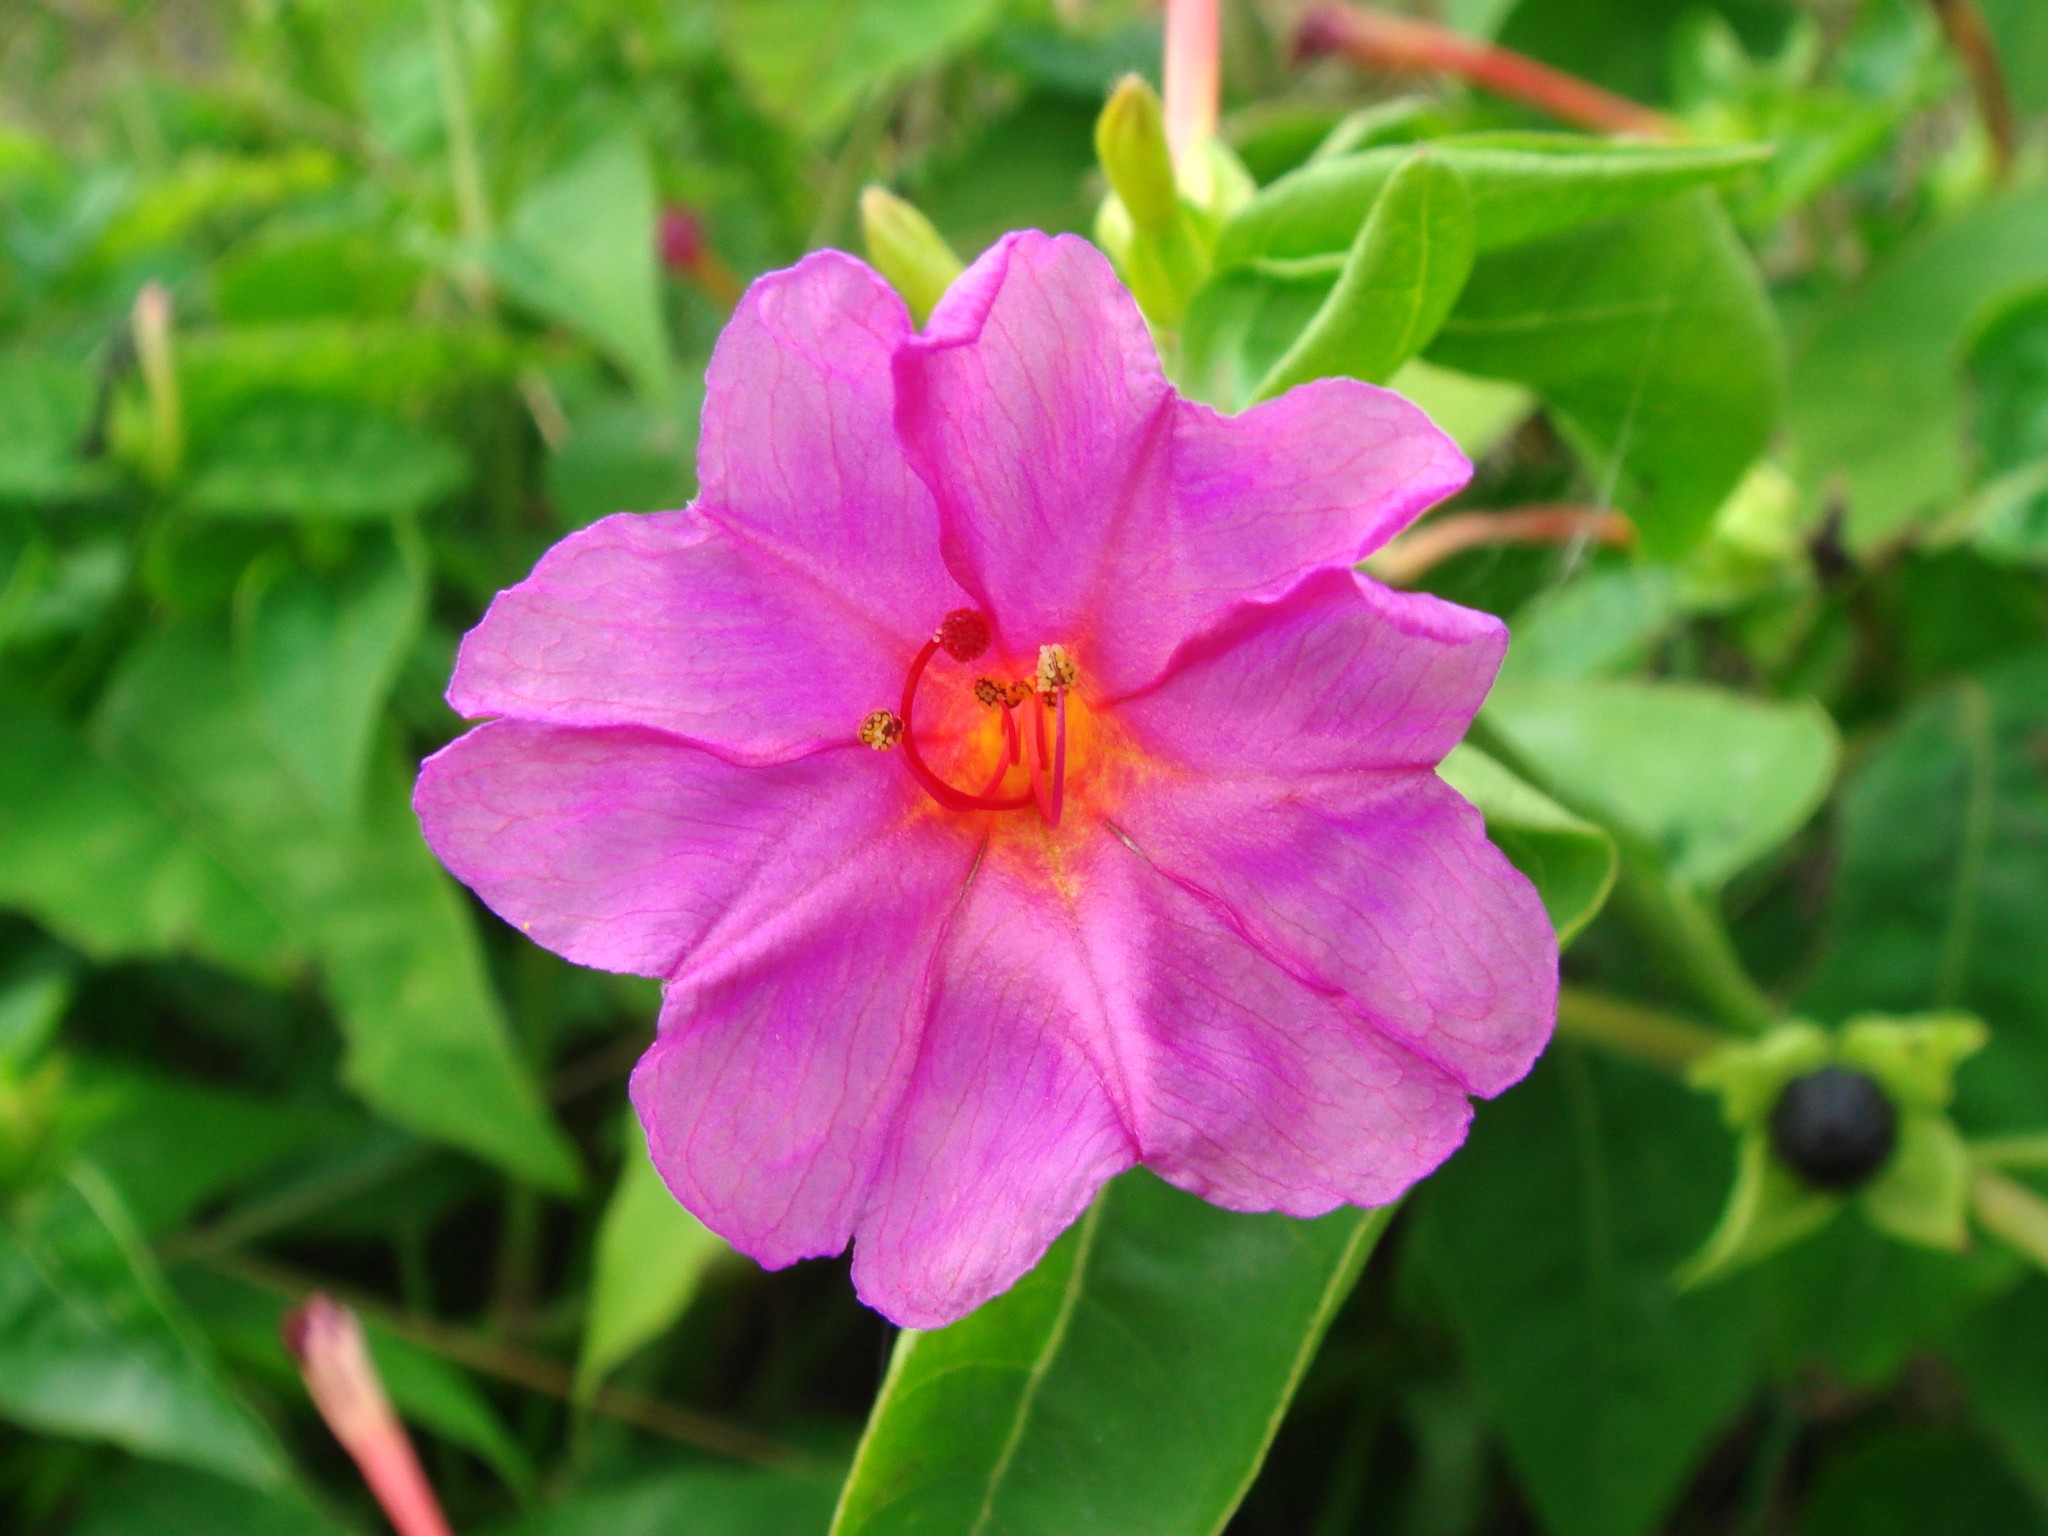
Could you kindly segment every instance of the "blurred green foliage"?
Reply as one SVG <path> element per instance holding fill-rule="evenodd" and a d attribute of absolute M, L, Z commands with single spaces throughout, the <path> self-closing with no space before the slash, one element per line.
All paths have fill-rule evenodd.
<path fill-rule="evenodd" d="M 1959 1075 L 1956 1124 L 2024 1200 L 2048 1158 L 2048 138 L 2048 11 L 2039 0 L 1978 0 L 2019 117 L 2009 164 L 1938 12 L 1922 0 L 1456 0 L 1423 10 L 1669 111 L 1683 143 L 1600 142 L 1459 84 L 1290 61 L 1291 5 L 1227 3 L 1224 138 L 1257 191 L 1160 210 L 1178 238 L 1159 338 L 1183 388 L 1224 408 L 1333 370 L 1391 380 L 1438 415 L 1479 462 L 1475 486 L 1423 535 L 1479 510 L 1568 514 L 1575 536 L 1453 538 L 1389 574 L 1509 617 L 1516 643 L 1492 705 L 1446 772 L 1541 891 L 1568 947 L 1565 1039 L 1397 1216 L 1235 1217 L 1129 1177 L 1009 1297 L 895 1353 L 831 1261 L 764 1277 L 666 1200 L 620 1110 L 656 989 L 567 967 L 491 919 L 433 863 L 406 805 L 413 766 L 460 727 L 440 698 L 459 635 L 554 539 L 605 514 L 686 502 L 704 364 L 740 281 L 821 245 L 855 245 L 861 187 L 886 182 L 969 257 L 1007 227 L 1095 228 L 1095 117 L 1125 70 L 1158 75 L 1158 10 L 1129 0 L 20 0 L 0 10 L 0 1526 L 35 1536 L 368 1531 L 376 1517 L 307 1405 L 276 1333 L 283 1306 L 317 1284 L 349 1297 L 458 1528 L 523 1536 L 867 1532 L 1610 1536 L 2048 1530 L 2048 1280 L 2048 1242 L 1985 1224 L 1964 1254 L 1905 1247 L 1845 1222 L 1710 1287 L 1678 1288 L 1734 1177 L 1735 1141 L 1669 1058 L 1779 1016 L 1963 1008 L 1991 1030 Z"/>

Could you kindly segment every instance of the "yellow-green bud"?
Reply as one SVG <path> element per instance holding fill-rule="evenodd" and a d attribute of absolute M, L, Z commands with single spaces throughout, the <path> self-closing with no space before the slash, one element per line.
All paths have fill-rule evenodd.
<path fill-rule="evenodd" d="M 860 206 L 865 244 L 872 263 L 902 296 L 921 327 L 952 282 L 963 272 L 963 263 L 931 223 L 915 206 L 879 186 L 868 186 L 861 195 Z"/>
<path fill-rule="evenodd" d="M 1139 234 L 1160 234 L 1173 229 L 1183 216 L 1159 96 L 1140 76 L 1128 75 L 1114 88 L 1095 126 L 1097 155 L 1111 185 Z"/>

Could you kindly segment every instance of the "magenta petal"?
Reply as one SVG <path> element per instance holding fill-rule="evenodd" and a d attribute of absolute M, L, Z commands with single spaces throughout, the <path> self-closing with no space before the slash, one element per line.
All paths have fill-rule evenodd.
<path fill-rule="evenodd" d="M 501 594 L 463 645 L 449 699 L 458 712 L 599 725 L 643 724 L 684 735 L 733 756 L 766 761 L 853 739 L 863 714 L 894 700 L 910 657 L 962 595 L 940 561 L 934 505 L 896 445 L 890 357 L 909 329 L 900 301 L 869 268 L 833 252 L 756 282 L 721 338 L 709 374 L 699 466 L 704 490 L 689 513 L 610 517 L 555 546 L 525 581 Z"/>
<path fill-rule="evenodd" d="M 1311 987 L 1243 937 L 1222 909 L 1178 886 L 1137 857 L 1127 855 L 1121 868 L 1082 905 L 1099 948 L 1127 947 L 1143 958 L 1129 972 L 1130 992 L 1119 1000 L 1145 1092 L 1139 1113 L 1146 1165 L 1186 1190 L 1225 1207 L 1316 1217 L 1342 1204 L 1374 1206 L 1396 1199 L 1462 1143 L 1472 1112 L 1460 1082 L 1425 1056 L 1392 1042 L 1339 998 Z"/>
<path fill-rule="evenodd" d="M 1269 773 L 1281 777 L 1360 768 L 1433 767 L 1462 737 L 1493 681 L 1509 640 L 1501 620 L 1424 594 L 1395 592 L 1345 569 L 1316 573 L 1277 601 L 1241 604 L 1175 656 L 1170 671 L 1152 687 L 1115 705 L 1116 716 L 1146 751 L 1205 774 Z"/>
<path fill-rule="evenodd" d="M 479 727 L 427 760 L 414 799 L 426 839 L 445 865 L 500 915 L 546 947 L 584 965 L 657 976 L 670 976 L 700 947 L 730 946 L 771 917 L 803 909 L 819 883 L 870 844 L 892 840 L 915 790 L 898 767 L 857 746 L 777 766 L 744 768 L 658 732 L 634 728 L 574 729 L 502 720 Z M 958 856 L 962 879 L 972 844 L 961 838 Z"/>
<path fill-rule="evenodd" d="M 1137 1160 L 1126 1124 L 1130 1087 L 1122 1079 L 1100 992 L 1086 968 L 1069 960 L 1081 950 L 1069 913 L 1023 884 L 995 857 L 979 868 L 945 941 L 922 1050 L 856 1241 L 853 1278 L 864 1300 L 906 1327 L 942 1327 L 1010 1286 L 1084 1210 L 1101 1183 Z"/>
<path fill-rule="evenodd" d="M 1165 382 L 1140 315 L 1102 257 L 1081 240 L 1028 233 L 1005 238 L 966 273 L 897 360 L 898 424 L 909 459 L 936 494 L 948 565 L 995 616 L 1001 641 L 1016 655 L 1053 640 L 1071 645 L 1094 686 L 1114 696 L 1149 683 L 1175 648 L 1238 599 L 1277 592 L 1316 566 L 1353 563 L 1422 509 L 1464 484 L 1470 465 L 1422 413 L 1390 393 L 1347 381 L 1323 381 L 1233 419 L 1178 399 Z"/>
<path fill-rule="evenodd" d="M 932 954 L 966 877 L 973 850 L 913 819 L 896 836 L 867 843 L 801 893 L 791 891 L 788 909 L 683 973 L 668 987 L 659 1036 L 633 1073 L 632 1093 L 655 1164 L 678 1200 L 739 1249 L 771 1268 L 844 1249 L 859 1219 L 922 1036 Z"/>
<path fill-rule="evenodd" d="M 1337 775 L 1293 782 L 1252 778 L 1197 780 L 1135 795 L 1121 808 L 1120 826 L 1160 869 L 1218 904 L 1252 943 L 1308 986 L 1344 997 L 1347 1008 L 1387 1040 L 1440 1066 L 1470 1092 L 1491 1096 L 1524 1076 L 1548 1040 L 1555 1018 L 1557 971 L 1555 937 L 1533 887 L 1486 839 L 1480 815 L 1430 772 Z"/>
<path fill-rule="evenodd" d="M 556 544 L 526 580 L 500 594 L 462 644 L 448 702 L 467 717 L 494 715 L 566 725 L 646 726 L 683 736 L 735 758 L 767 762 L 854 741 L 863 715 L 895 700 L 909 656 L 921 640 L 871 623 L 761 547 L 733 537 L 695 511 L 610 517 Z"/>

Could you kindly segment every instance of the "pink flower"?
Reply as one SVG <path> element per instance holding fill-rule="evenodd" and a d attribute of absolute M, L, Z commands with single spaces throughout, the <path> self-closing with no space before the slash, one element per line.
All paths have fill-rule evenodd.
<path fill-rule="evenodd" d="M 577 962 L 666 979 L 660 1033 L 632 1080 L 654 1159 L 679 1201 L 768 1267 L 854 1246 L 853 1280 L 868 1303 L 907 1326 L 944 1325 L 1012 1284 L 1111 1176 L 1140 1163 L 1218 1205 L 1307 1216 L 1395 1199 L 1463 1140 L 1470 1103 L 1520 1079 L 1547 1039 L 1555 1008 L 1556 947 L 1534 891 L 1484 838 L 1480 817 L 1432 773 L 1482 700 L 1506 645 L 1498 620 L 1358 577 L 1351 567 L 1470 473 L 1456 447 L 1399 396 L 1352 381 L 1320 381 L 1232 419 L 1174 395 L 1132 302 L 1086 243 L 1028 233 L 1004 239 L 955 283 L 921 336 L 872 270 L 830 251 L 755 284 L 720 341 L 709 372 L 697 503 L 683 512 L 610 518 L 564 541 L 496 602 L 463 644 L 449 700 L 481 725 L 427 762 L 415 800 L 428 840 L 453 872 L 535 940 Z"/>

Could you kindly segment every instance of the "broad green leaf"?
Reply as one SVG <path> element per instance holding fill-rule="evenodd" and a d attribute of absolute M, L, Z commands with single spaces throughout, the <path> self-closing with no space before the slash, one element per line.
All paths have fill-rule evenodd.
<path fill-rule="evenodd" d="M 644 145 L 628 132 L 602 139 L 573 162 L 529 190 L 513 208 L 503 235 L 487 252 L 491 269 L 515 299 L 582 336 L 616 364 L 648 399 L 666 399 L 672 387 L 667 331 L 662 314 L 656 230 L 657 212 L 654 179 Z"/>
<path fill-rule="evenodd" d="M 1975 1415 L 2010 1466 L 2033 1491 L 2036 1500 L 2048 1505 L 2048 1280 L 2030 1275 L 2010 1292 L 1963 1318 L 1945 1349 L 1945 1357 L 1961 1381 Z"/>
<path fill-rule="evenodd" d="M 1984 1442 L 1955 1427 L 1892 1424 L 1881 1425 L 1822 1467 L 1808 1491 L 1794 1536 L 1929 1536 L 1933 1533 L 1996 1533 L 2000 1536 L 2041 1536 L 2048 1524 Z"/>
<path fill-rule="evenodd" d="M 1695 545 L 1777 424 L 1783 388 L 1777 325 L 1752 260 L 1711 196 L 1696 193 L 1567 234 L 1483 256 L 1427 356 L 1448 368 L 1525 385 L 1539 395 L 1590 471 L 1598 500 L 1628 512 L 1650 554 L 1671 559 Z"/>
<path fill-rule="evenodd" d="M 7 722 L 0 744 L 0 903 L 23 910 L 95 959 L 190 950 L 222 964 L 263 974 L 277 971 L 290 945 L 283 921 L 261 894 L 209 848 L 180 809 L 157 800 L 92 744 L 25 695 L 0 689 L 0 714 Z"/>
<path fill-rule="evenodd" d="M 1763 1264 L 1758 1271 L 1775 1371 L 1788 1379 L 1818 1366 L 1856 1389 L 1878 1389 L 1895 1379 L 1913 1356 L 1940 1344 L 1961 1319 L 2012 1281 L 2015 1261 L 1997 1245 L 1987 1243 L 1965 1257 L 1894 1242 L 1861 1219 L 1842 1219 Z"/>
<path fill-rule="evenodd" d="M 1182 326 L 1176 381 L 1186 393 L 1225 410 L 1239 409 L 1314 318 L 1331 292 L 1335 275 L 1333 263 L 1319 263 L 1309 270 L 1239 268 L 1213 277 L 1193 298 Z"/>
<path fill-rule="evenodd" d="M 222 518 L 359 521 L 399 518 L 422 512 L 462 487 L 470 471 L 462 452 L 440 434 L 345 402 L 281 398 L 253 405 L 208 439 L 185 492 L 185 506 L 198 515 Z"/>
<path fill-rule="evenodd" d="M 1535 886 L 1562 944 L 1568 944 L 1603 906 L 1617 873 L 1617 854 L 1613 840 L 1603 829 L 1575 816 L 1474 747 L 1462 744 L 1439 766 L 1442 777 L 1485 815 L 1487 835 Z"/>
<path fill-rule="evenodd" d="M 269 1536 L 345 1536 L 349 1530 L 296 1489 L 284 1488 L 261 1491 L 172 1465 L 138 1462 L 93 1475 L 84 1488 L 77 1514 L 65 1528 L 67 1536 Z"/>
<path fill-rule="evenodd" d="M 83 451 L 94 403 L 95 382 L 92 370 L 78 362 L 34 352 L 16 351 L 0 354 L 0 504 L 52 502 L 90 495 L 110 483 L 105 465 L 86 460 Z"/>
<path fill-rule="evenodd" d="M 1342 1211 L 1312 1222 L 1223 1212 L 1140 1171 L 1111 1183 L 1084 1217 L 1013 1290 L 947 1330 L 902 1335 L 832 1524 L 835 1536 L 944 1531 L 962 1536 L 1067 1536 L 1083 1530 L 1142 1536 L 1219 1532 L 1244 1495 L 1326 1326 L 1386 1225 L 1391 1211 Z"/>
<path fill-rule="evenodd" d="M 696 1468 L 576 1494 L 534 1515 L 489 1528 L 489 1536 L 822 1536 L 831 1517 L 834 1486 L 830 1480 L 800 1475 L 719 1468 Z"/>
<path fill-rule="evenodd" d="M 1467 457 L 1476 461 L 1493 451 L 1537 407 L 1533 394 L 1517 385 L 1467 376 L 1414 358 L 1405 363 L 1387 384 L 1423 410 L 1438 427 L 1450 436 Z"/>
<path fill-rule="evenodd" d="M 1643 1536 L 1658 1525 L 1708 1446 L 1744 1405 L 1759 1373 L 1754 1295 L 1743 1278 L 1684 1295 L 1671 1274 L 1711 1227 L 1732 1173 L 1728 1140 L 1707 1100 L 1644 1067 L 1556 1045 L 1526 1082 L 1480 1110 L 1469 1144 L 1417 1195 L 1416 1257 L 1449 1312 L 1467 1363 L 1505 1438 L 1511 1459 L 1550 1536 Z"/>
<path fill-rule="evenodd" d="M 422 621 L 426 594 L 420 553 L 404 540 L 378 541 L 350 568 L 331 580 L 279 563 L 259 563 L 246 575 L 237 607 L 235 654 L 243 685 L 256 707 L 270 746 L 320 813 L 337 828 L 352 824 L 359 810 L 364 779 L 386 698 Z"/>
<path fill-rule="evenodd" d="M 1436 335 L 1473 266 L 1473 207 L 1458 170 L 1426 149 L 1411 152 L 1384 184 L 1347 255 L 1327 299 L 1254 393 L 1258 399 L 1270 398 L 1311 379 L 1341 375 L 1381 384 Z"/>
<path fill-rule="evenodd" d="M 224 637 L 190 624 L 160 633 L 139 644 L 109 689 L 97 727 L 100 741 L 157 799 L 172 806 L 240 877 L 288 920 L 296 937 L 319 960 L 349 1046 L 346 1077 L 381 1113 L 421 1133 L 470 1150 L 539 1183 L 561 1188 L 573 1181 L 574 1156 L 545 1110 L 525 1065 L 516 1056 L 463 901 L 422 843 L 407 801 L 407 777 L 388 759 L 371 772 L 359 825 L 342 835 L 328 828 L 271 747 L 256 709 L 243 693 Z"/>
<path fill-rule="evenodd" d="M 732 59 L 755 96 L 771 113 L 806 136 L 820 136 L 841 125 L 868 93 L 969 44 L 996 20 L 999 0 L 717 0 L 717 14 Z"/>
<path fill-rule="evenodd" d="M 88 1165 L 78 1165 L 71 1184 L 56 1191 L 37 1209 L 0 1226 L 0 1415 L 48 1433 L 108 1441 L 144 1454 L 204 1469 L 260 1489 L 279 1489 L 289 1478 L 283 1456 L 266 1428 L 230 1393 L 199 1337 L 162 1283 L 141 1233 L 130 1220 L 110 1182 Z"/>
<path fill-rule="evenodd" d="M 549 456 L 545 474 L 546 491 L 562 527 L 579 528 L 615 512 L 672 510 L 684 506 L 695 492 L 694 459 L 696 421 L 702 402 L 701 376 L 679 383 L 678 399 L 664 406 L 621 394 L 597 400 L 571 414 L 569 438 Z"/>
<path fill-rule="evenodd" d="M 1991 556 L 2040 563 L 2048 559 L 2048 287 L 2025 292 L 1979 327 L 1969 351 L 1969 370 L 1974 396 L 1974 416 L 1987 484 L 1975 500 L 1982 502 L 1966 525 L 1978 549 Z"/>
<path fill-rule="evenodd" d="M 2048 974 L 2039 963 L 2048 943 L 2048 785 L 2040 768 L 2039 743 L 2048 728 L 2048 655 L 2035 654 L 1957 683 L 1911 712 L 1861 762 L 1842 799 L 1839 853 L 1824 960 L 1800 1001 L 1816 1017 L 1843 1017 L 1862 1010 L 1905 1013 L 1932 1007 L 1964 1007 L 1991 1025 L 1992 1039 L 1957 1075 L 1958 1113 L 1964 1124 L 1978 1130 L 2038 1131 L 2048 1094 Z"/>
<path fill-rule="evenodd" d="M 153 1238 L 176 1229 L 210 1201 L 233 1192 L 284 1163 L 347 1134 L 357 1118 L 336 1108 L 266 1099 L 215 1084 L 87 1059 L 76 1073 L 82 1087 L 103 1094 L 109 1107 L 83 1149 L 119 1190 L 138 1227 Z"/>
<path fill-rule="evenodd" d="M 685 1312 L 709 1266 L 728 1251 L 726 1244 L 676 1201 L 653 1166 L 637 1118 L 628 1117 L 626 1153 L 620 1176 L 599 1223 L 585 1336 L 577 1371 L 579 1386 L 588 1392 L 631 1354 L 666 1331 Z"/>
<path fill-rule="evenodd" d="M 1802 480 L 1812 497 L 1842 493 L 1850 536 L 1861 547 L 1877 543 L 1954 498 L 1964 487 L 1966 466 L 1961 359 L 1972 325 L 2004 296 L 2048 281 L 2048 190 L 2034 188 L 1982 204 L 1905 245 L 1859 286 L 1826 308 L 1794 361 L 1788 411 Z"/>
<path fill-rule="evenodd" d="M 1658 642 L 1684 617 L 1679 573 L 1667 566 L 1641 565 L 1589 571 L 1562 585 L 1545 589 L 1512 616 L 1512 645 L 1498 677 L 1500 687 L 1616 676 L 1638 669 Z"/>
<path fill-rule="evenodd" d="M 421 267 L 367 230 L 348 226 L 319 226 L 309 229 L 290 228 L 226 255 L 212 270 L 216 306 L 221 319 L 232 324 L 286 322 L 328 315 L 345 315 L 362 319 L 395 317 L 404 314 L 419 284 Z"/>
<path fill-rule="evenodd" d="M 1487 705 L 1486 718 L 1546 782 L 1572 801 L 1643 837 L 1662 853 L 1674 875 L 1699 889 L 1712 889 L 1780 844 L 1809 818 L 1827 793 L 1837 758 L 1836 732 L 1818 705 L 1763 702 L 1705 685 L 1624 681 L 1586 681 L 1499 688 Z"/>
<path fill-rule="evenodd" d="M 1565 134 L 1516 133 L 1461 136 L 1429 141 L 1428 154 L 1461 175 L 1471 199 L 1476 250 L 1486 252 L 1559 234 L 1703 187 L 1729 181 L 1768 159 L 1768 146 L 1661 146 L 1619 143 Z M 1250 262 L 1337 256 L 1350 248 L 1382 189 L 1412 151 L 1405 146 L 1389 146 L 1312 162 L 1265 187 L 1223 230 L 1215 257 L 1219 269 Z"/>

